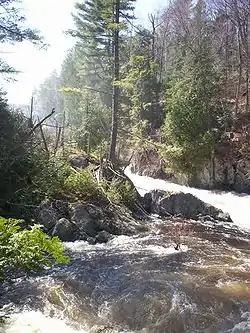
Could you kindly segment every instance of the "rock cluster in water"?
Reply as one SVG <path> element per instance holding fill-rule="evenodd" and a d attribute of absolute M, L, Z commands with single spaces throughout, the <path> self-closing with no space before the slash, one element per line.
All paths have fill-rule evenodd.
<path fill-rule="evenodd" d="M 43 201 L 37 211 L 36 221 L 42 225 L 49 234 L 53 236 L 58 236 L 63 241 L 68 241 L 85 240 L 92 244 L 99 243 L 104 243 L 108 241 L 114 236 L 111 235 L 132 235 L 147 230 L 146 226 L 141 222 L 134 219 L 131 213 L 127 208 L 114 205 L 110 205 L 104 208 L 90 203 L 70 203 L 58 200 Z"/>
<path fill-rule="evenodd" d="M 211 219 L 228 222 L 232 222 L 229 214 L 225 213 L 221 210 L 216 208 L 215 207 L 204 202 L 190 193 L 184 193 L 180 192 L 176 193 L 159 190 L 153 190 L 145 195 L 144 199 L 146 208 L 148 212 L 153 214 L 157 214 L 163 217 L 178 215 L 182 216 L 188 219 L 199 219 L 203 217 L 209 217 L 211 221 Z"/>
<path fill-rule="evenodd" d="M 99 243 L 105 243 L 112 239 L 113 235 L 133 235 L 148 230 L 147 223 L 138 220 L 134 218 L 132 213 L 128 208 L 115 205 L 102 206 L 97 204 L 83 202 L 70 204 L 70 203 L 58 200 L 43 201 L 37 211 L 37 222 L 44 226 L 45 230 L 52 236 L 57 236 L 63 241 L 68 241 L 85 240 L 92 244 Z M 144 208 L 150 214 L 156 214 L 162 217 L 180 216 L 186 219 L 215 221 L 232 222 L 229 214 L 225 213 L 211 205 L 206 203 L 189 193 L 175 193 L 158 190 L 153 190 L 145 195 L 144 200 Z"/>

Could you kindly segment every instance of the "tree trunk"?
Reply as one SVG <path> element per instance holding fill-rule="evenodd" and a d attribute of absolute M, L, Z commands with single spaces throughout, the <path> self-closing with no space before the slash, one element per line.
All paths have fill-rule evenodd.
<path fill-rule="evenodd" d="M 247 57 L 246 66 L 246 112 L 249 112 L 249 64 L 250 66 L 249 55 L 250 55 L 249 48 L 249 15 L 248 16 L 246 26 L 246 59 Z"/>
<path fill-rule="evenodd" d="M 119 52 L 119 29 L 120 7 L 120 0 L 116 0 L 115 3 L 115 23 L 116 25 L 114 33 L 114 79 L 113 94 L 112 117 L 112 128 L 110 144 L 109 153 L 109 160 L 113 163 L 115 162 L 116 156 L 116 151 L 117 135 L 118 129 L 119 109 L 119 105 L 120 89 L 117 83 L 119 80 L 120 73 Z"/>
<path fill-rule="evenodd" d="M 238 81 L 236 93 L 235 107 L 235 111 L 236 115 L 238 113 L 239 105 L 240 90 L 242 78 L 242 65 L 243 61 L 242 56 L 242 47 L 241 45 L 240 34 L 238 30 L 238 43 L 239 61 L 239 68 Z"/>

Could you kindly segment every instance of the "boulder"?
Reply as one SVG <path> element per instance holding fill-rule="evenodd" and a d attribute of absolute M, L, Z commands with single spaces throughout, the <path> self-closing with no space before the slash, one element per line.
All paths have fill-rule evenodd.
<path fill-rule="evenodd" d="M 57 236 L 63 241 L 74 241 L 80 239 L 79 229 L 77 227 L 75 223 L 71 222 L 65 218 L 61 218 L 61 219 L 57 221 L 55 226 L 52 232 L 52 236 Z"/>
<path fill-rule="evenodd" d="M 98 207 L 92 204 L 88 204 L 78 203 L 71 205 L 71 207 L 70 216 L 72 221 L 76 224 L 81 233 L 85 233 L 89 236 L 91 237 L 95 237 L 96 236 L 98 232 L 102 230 L 99 226 L 99 221 L 102 217 L 103 215 L 103 211 Z"/>
<path fill-rule="evenodd" d="M 147 194 L 145 200 L 150 210 L 150 213 L 154 213 L 165 217 L 171 215 L 180 215 L 186 218 L 193 219 L 198 219 L 202 216 L 209 216 L 216 220 L 230 222 L 232 221 L 229 215 L 211 205 L 204 202 L 190 193 L 181 193 L 183 192 L 176 193 L 154 190 Z"/>
<path fill-rule="evenodd" d="M 95 245 L 96 243 L 96 239 L 92 237 L 87 237 L 86 241 L 91 245 Z"/>
<path fill-rule="evenodd" d="M 65 217 L 67 218 L 69 214 L 69 203 L 67 201 L 57 200 L 53 200 L 51 203 L 51 207 L 55 209 L 61 217 Z"/>
<path fill-rule="evenodd" d="M 102 208 L 96 205 L 88 203 L 79 203 L 69 204 L 65 202 L 57 200 L 42 202 L 37 211 L 37 216 L 36 221 L 45 227 L 45 231 L 54 236 L 58 236 L 63 241 L 87 240 L 91 244 L 95 244 L 96 242 L 103 243 L 108 241 L 113 237 L 110 235 L 132 235 L 141 232 L 148 231 L 145 222 L 135 220 L 133 217 L 131 212 L 128 208 L 119 206 L 112 205 Z"/>
<path fill-rule="evenodd" d="M 104 231 L 99 232 L 96 237 L 96 239 L 95 237 L 97 243 L 106 243 L 114 237 L 109 233 L 107 231 L 103 230 Z"/>
<path fill-rule="evenodd" d="M 86 156 L 82 155 L 70 155 L 68 160 L 69 160 L 70 165 L 74 168 L 86 168 L 89 164 L 89 162 Z"/>
<path fill-rule="evenodd" d="M 132 235 L 142 231 L 145 231 L 146 229 L 143 222 L 137 222 L 132 216 L 130 211 L 125 207 L 115 206 L 113 205 L 109 207 L 102 209 L 92 204 L 84 203 L 79 203 L 71 205 L 71 211 L 70 213 L 71 221 L 74 221 L 80 231 L 80 234 L 85 233 L 90 237 L 96 237 L 100 232 L 104 231 L 109 234 L 116 235 Z"/>
<path fill-rule="evenodd" d="M 56 209 L 52 207 L 51 202 L 47 201 L 45 201 L 41 203 L 37 210 L 36 215 L 36 220 L 39 224 L 43 225 L 46 230 L 47 231 L 51 231 L 52 227 L 53 229 L 54 227 L 59 219 L 60 219 L 60 215 Z"/>

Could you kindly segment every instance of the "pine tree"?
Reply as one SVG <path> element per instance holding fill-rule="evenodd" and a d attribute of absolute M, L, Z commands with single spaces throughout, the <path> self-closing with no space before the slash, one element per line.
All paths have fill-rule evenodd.
<path fill-rule="evenodd" d="M 218 120 L 222 113 L 221 107 L 219 103 L 220 91 L 218 78 L 214 69 L 215 68 L 212 57 L 210 45 L 211 45 L 210 25 L 205 14 L 206 9 L 204 4 L 201 0 L 192 10 L 193 18 L 193 25 L 196 39 L 195 44 L 190 44 L 190 49 L 185 49 L 185 53 L 180 52 L 179 57 L 178 66 L 167 83 L 166 110 L 166 119 L 163 134 L 167 143 L 172 147 L 169 152 L 175 162 L 175 168 L 183 172 L 193 174 L 203 165 L 205 160 L 209 160 L 213 150 L 214 128 L 219 128 Z"/>
<path fill-rule="evenodd" d="M 0 9 L 1 13 L 0 18 L 0 43 L 11 43 L 22 42 L 25 40 L 31 41 L 33 44 L 41 45 L 42 39 L 38 31 L 25 27 L 25 17 L 21 15 L 19 10 L 16 4 L 20 1 L 16 0 L 0 0 Z M 17 71 L 6 63 L 3 59 L 0 58 L 0 73 L 4 74 L 8 73 L 9 74 L 17 73 Z"/>
<path fill-rule="evenodd" d="M 90 0 L 83 3 L 76 3 L 77 14 L 73 17 L 77 28 L 69 33 L 78 38 L 78 47 L 85 56 L 85 61 L 88 66 L 90 76 L 92 80 L 92 85 L 98 83 L 99 89 L 104 87 L 107 91 L 108 97 L 113 84 L 113 97 L 111 102 L 110 98 L 107 106 L 112 106 L 112 127 L 109 152 L 109 159 L 114 162 L 119 119 L 120 97 L 120 89 L 118 85 L 120 77 L 120 57 L 122 44 L 121 40 L 123 36 L 121 32 L 127 29 L 128 21 L 134 17 L 131 13 L 134 8 L 132 4 L 135 0 L 103 0 Z"/>

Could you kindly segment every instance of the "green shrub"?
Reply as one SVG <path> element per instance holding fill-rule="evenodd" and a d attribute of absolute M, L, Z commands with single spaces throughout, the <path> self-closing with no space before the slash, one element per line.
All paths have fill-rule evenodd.
<path fill-rule="evenodd" d="M 51 238 L 45 233 L 41 229 L 39 225 L 32 226 L 30 230 L 21 228 L 22 221 L 13 219 L 6 219 L 0 216 L 0 278 L 5 278 L 4 273 L 7 269 L 20 269 L 27 272 L 40 270 L 51 265 L 54 260 L 58 263 L 69 263 L 69 257 L 65 256 L 63 252 L 64 248 L 63 243 L 56 237 Z"/>
<path fill-rule="evenodd" d="M 121 204 L 128 205 L 132 204 L 135 200 L 135 196 L 131 185 L 128 181 L 120 180 L 115 180 L 107 184 L 107 182 L 104 186 L 105 190 L 105 192 L 110 201 L 117 204 Z"/>
<path fill-rule="evenodd" d="M 100 187 L 96 181 L 95 181 L 91 172 L 88 168 L 83 170 L 73 171 L 72 170 L 69 176 L 65 179 L 63 187 L 63 192 L 68 196 L 73 197 L 73 199 L 78 200 L 86 200 L 94 197 L 97 196 L 103 195 L 103 194 Z"/>

